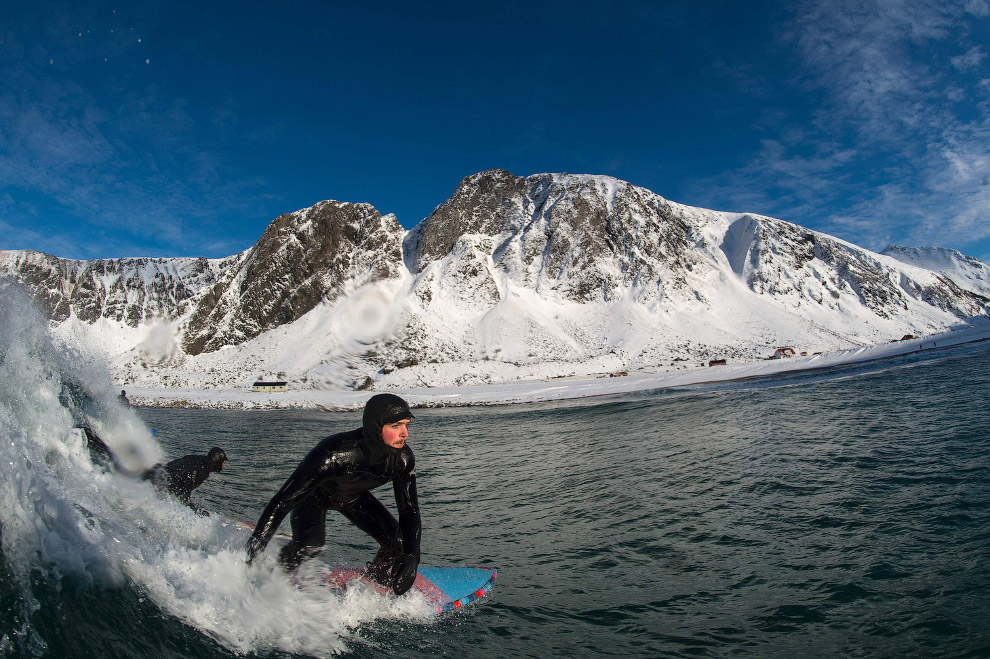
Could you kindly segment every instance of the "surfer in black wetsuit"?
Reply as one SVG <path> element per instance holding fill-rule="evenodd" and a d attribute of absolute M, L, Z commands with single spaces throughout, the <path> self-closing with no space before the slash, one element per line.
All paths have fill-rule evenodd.
<path fill-rule="evenodd" d="M 362 428 L 332 435 L 319 442 L 302 461 L 263 511 L 248 544 L 248 563 L 252 562 L 272 538 L 285 516 L 291 512 L 292 540 L 280 551 L 279 560 L 287 570 L 294 570 L 306 559 L 319 554 L 326 542 L 326 516 L 329 509 L 336 510 L 379 543 L 380 549 L 368 566 L 367 576 L 398 594 L 406 592 L 415 580 L 420 558 L 421 522 L 417 495 L 413 452 L 406 442 L 409 424 L 413 417 L 408 405 L 402 398 L 391 394 L 378 394 L 369 399 L 364 409 Z M 369 490 L 389 482 L 393 483 L 394 494 L 399 517 L 398 521 Z"/>
<path fill-rule="evenodd" d="M 83 432 L 92 457 L 98 460 L 109 462 L 113 461 L 114 457 L 109 448 L 98 434 L 87 424 L 83 424 L 79 426 Z"/>
<path fill-rule="evenodd" d="M 166 490 L 186 505 L 198 511 L 197 506 L 190 502 L 190 496 L 193 490 L 200 486 L 208 478 L 211 473 L 223 471 L 227 457 L 224 450 L 218 447 L 213 447 L 207 455 L 188 455 L 169 462 L 163 465 L 157 465 L 144 474 L 143 478 L 151 481 L 157 488 Z"/>
<path fill-rule="evenodd" d="M 108 462 L 125 475 L 150 481 L 157 489 L 169 492 L 185 504 L 198 512 L 203 512 L 189 500 L 192 491 L 204 483 L 211 473 L 222 471 L 228 458 L 224 450 L 214 446 L 207 455 L 188 455 L 164 464 L 160 463 L 143 472 L 131 472 L 120 465 L 116 457 L 101 437 L 87 424 L 81 424 L 81 428 L 92 457 L 97 460 Z"/>

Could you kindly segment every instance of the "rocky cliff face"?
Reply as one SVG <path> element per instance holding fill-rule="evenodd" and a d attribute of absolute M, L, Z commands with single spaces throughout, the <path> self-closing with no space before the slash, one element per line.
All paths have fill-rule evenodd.
<path fill-rule="evenodd" d="M 549 360 L 578 361 L 612 356 L 608 364 L 628 364 L 640 357 L 647 362 L 693 358 L 731 346 L 734 336 L 758 337 L 763 345 L 802 335 L 795 322 L 848 345 L 938 326 L 940 311 L 959 318 L 986 313 L 987 299 L 960 288 L 940 273 L 899 268 L 897 262 L 791 223 L 759 216 L 722 213 L 677 205 L 648 190 L 609 177 L 543 174 L 522 178 L 498 169 L 467 177 L 444 204 L 405 236 L 406 263 L 417 278 L 409 304 L 409 320 L 388 352 L 401 355 L 401 363 L 443 362 L 509 359 L 518 365 Z M 686 333 L 673 319 L 702 316 L 701 326 Z M 732 354 L 752 357 L 757 352 L 735 347 Z M 752 296 L 743 301 L 735 285 L 742 284 Z M 464 329 L 455 333 L 443 330 L 453 325 Z M 705 336 L 707 343 L 697 346 L 698 336 Z"/>
<path fill-rule="evenodd" d="M 990 297 L 990 267 L 976 258 L 966 256 L 955 250 L 937 247 L 906 247 L 895 245 L 890 245 L 880 253 L 910 265 L 942 273 L 951 279 L 952 284 L 984 297 Z"/>
<path fill-rule="evenodd" d="M 943 328 L 956 319 L 987 314 L 986 265 L 956 253 L 894 249 L 882 256 L 791 223 L 749 214 L 733 214 L 682 206 L 629 183 L 602 176 L 551 174 L 518 177 L 500 169 L 466 177 L 447 201 L 407 233 L 391 215 L 381 216 L 372 206 L 328 201 L 275 219 L 252 249 L 225 259 L 132 259 L 69 261 L 33 252 L 0 252 L 0 269 L 24 282 L 50 312 L 53 322 L 98 327 L 98 320 L 133 329 L 166 320 L 169 360 L 155 362 L 147 338 L 125 367 L 133 378 L 155 378 L 158 371 L 192 358 L 195 369 L 230 373 L 293 370 L 285 376 L 324 384 L 343 369 L 348 383 L 449 384 L 499 379 L 496 364 L 509 364 L 522 375 L 532 364 L 561 363 L 561 369 L 623 368 L 726 355 L 754 358 L 766 347 L 793 339 L 835 348 L 872 342 Z M 244 346 L 235 358 L 216 356 L 224 346 Z M 354 341 L 326 339 L 358 326 Z M 439 375 L 444 363 L 460 376 Z"/>
<path fill-rule="evenodd" d="M 229 259 L 213 260 L 198 258 L 153 259 L 144 258 L 74 261 L 30 251 L 0 252 L 0 270 L 14 276 L 27 285 L 56 324 L 73 316 L 90 324 L 102 319 L 133 327 L 182 315 L 187 308 L 188 302 L 202 290 L 215 282 L 220 274 L 228 269 Z"/>
<path fill-rule="evenodd" d="M 324 201 L 310 208 L 280 216 L 271 223 L 256 245 L 245 253 L 198 302 L 188 321 L 182 345 L 187 354 L 194 355 L 241 343 L 269 330 L 296 321 L 323 300 L 331 301 L 361 285 L 379 280 L 398 277 L 403 266 L 400 240 L 404 231 L 392 215 L 382 216 L 370 205 Z"/>
<path fill-rule="evenodd" d="M 889 259 L 819 233 L 777 220 L 747 216 L 731 227 L 730 232 L 738 242 L 731 257 L 733 270 L 743 276 L 752 290 L 781 300 L 788 299 L 799 305 L 808 302 L 837 309 L 851 297 L 880 318 L 890 319 L 908 312 L 913 302 L 922 302 L 962 318 L 985 313 L 987 300 L 976 292 L 963 290 L 949 278 L 939 272 L 906 272 Z M 745 256 L 740 260 L 740 247 L 745 247 Z"/>
<path fill-rule="evenodd" d="M 499 281 L 507 280 L 545 295 L 579 303 L 618 299 L 632 289 L 646 298 L 656 298 L 685 283 L 685 273 L 696 261 L 691 249 L 689 224 L 664 199 L 644 189 L 606 177 L 543 174 L 526 178 L 516 177 L 503 170 L 491 170 L 466 178 L 448 201 L 407 235 L 404 245 L 413 272 L 422 273 L 432 265 L 447 261 L 444 267 L 448 276 L 451 264 L 457 275 L 476 281 L 467 299 L 498 300 Z"/>
<path fill-rule="evenodd" d="M 619 300 L 632 294 L 639 302 L 663 300 L 669 305 L 706 296 L 706 282 L 726 274 L 722 258 L 755 294 L 833 306 L 844 295 L 851 295 L 877 315 L 886 319 L 907 308 L 910 300 L 921 300 L 961 317 L 982 313 L 984 301 L 963 291 L 943 276 L 924 283 L 911 280 L 887 259 L 825 235 L 783 221 L 751 215 L 731 219 L 725 214 L 680 206 L 642 188 L 607 177 L 540 174 L 526 178 L 515 177 L 501 169 L 466 177 L 449 200 L 407 235 L 404 244 L 411 270 L 421 274 L 433 267 L 443 271 L 442 277 L 461 282 L 464 300 L 498 301 L 505 281 L 543 295 L 577 303 Z"/>

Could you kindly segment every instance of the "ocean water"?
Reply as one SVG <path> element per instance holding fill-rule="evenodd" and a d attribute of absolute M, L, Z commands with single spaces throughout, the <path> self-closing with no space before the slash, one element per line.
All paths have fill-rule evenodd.
<path fill-rule="evenodd" d="M 0 657 L 420 657 L 945 656 L 990 656 L 990 344 L 984 343 L 812 373 L 561 404 L 418 410 L 411 430 L 423 517 L 424 564 L 496 565 L 500 573 L 492 593 L 467 608 L 432 619 L 415 602 L 292 587 L 279 571 L 272 550 L 251 570 L 243 564 L 245 532 L 221 523 L 225 517 L 252 521 L 298 461 L 321 436 L 359 426 L 358 414 L 121 408 L 113 395 L 118 390 L 100 368 L 61 351 L 35 325 L 9 326 L 4 336 L 19 330 L 22 338 L 0 342 L 0 609 Z M 227 470 L 208 479 L 192 498 L 216 514 L 202 516 L 154 493 L 147 484 L 94 464 L 72 424 L 82 408 L 115 447 L 138 465 L 222 446 L 231 458 Z M 367 539 L 331 513 L 324 561 L 360 565 L 375 552 Z M 394 506 L 387 486 L 381 499 Z"/>

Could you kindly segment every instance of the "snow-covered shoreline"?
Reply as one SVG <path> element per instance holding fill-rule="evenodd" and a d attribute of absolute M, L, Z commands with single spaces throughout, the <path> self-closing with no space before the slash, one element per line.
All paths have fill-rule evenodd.
<path fill-rule="evenodd" d="M 951 347 L 990 339 L 990 318 L 971 319 L 950 331 L 937 335 L 815 355 L 663 372 L 632 372 L 626 375 L 532 380 L 475 386 L 391 389 L 416 407 L 429 407 L 515 404 L 577 399 L 770 376 L 889 358 L 922 350 Z M 259 409 L 346 410 L 359 409 L 374 391 L 291 390 L 281 393 L 262 393 L 238 389 L 146 389 L 134 387 L 126 391 L 132 403 L 143 406 L 230 409 Z"/>

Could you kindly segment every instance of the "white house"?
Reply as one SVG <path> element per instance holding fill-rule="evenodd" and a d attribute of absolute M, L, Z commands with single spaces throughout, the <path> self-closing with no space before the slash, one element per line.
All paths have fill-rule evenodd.
<path fill-rule="evenodd" d="M 288 388 L 287 382 L 283 381 L 259 381 L 253 382 L 252 389 L 255 392 L 285 392 Z"/>

